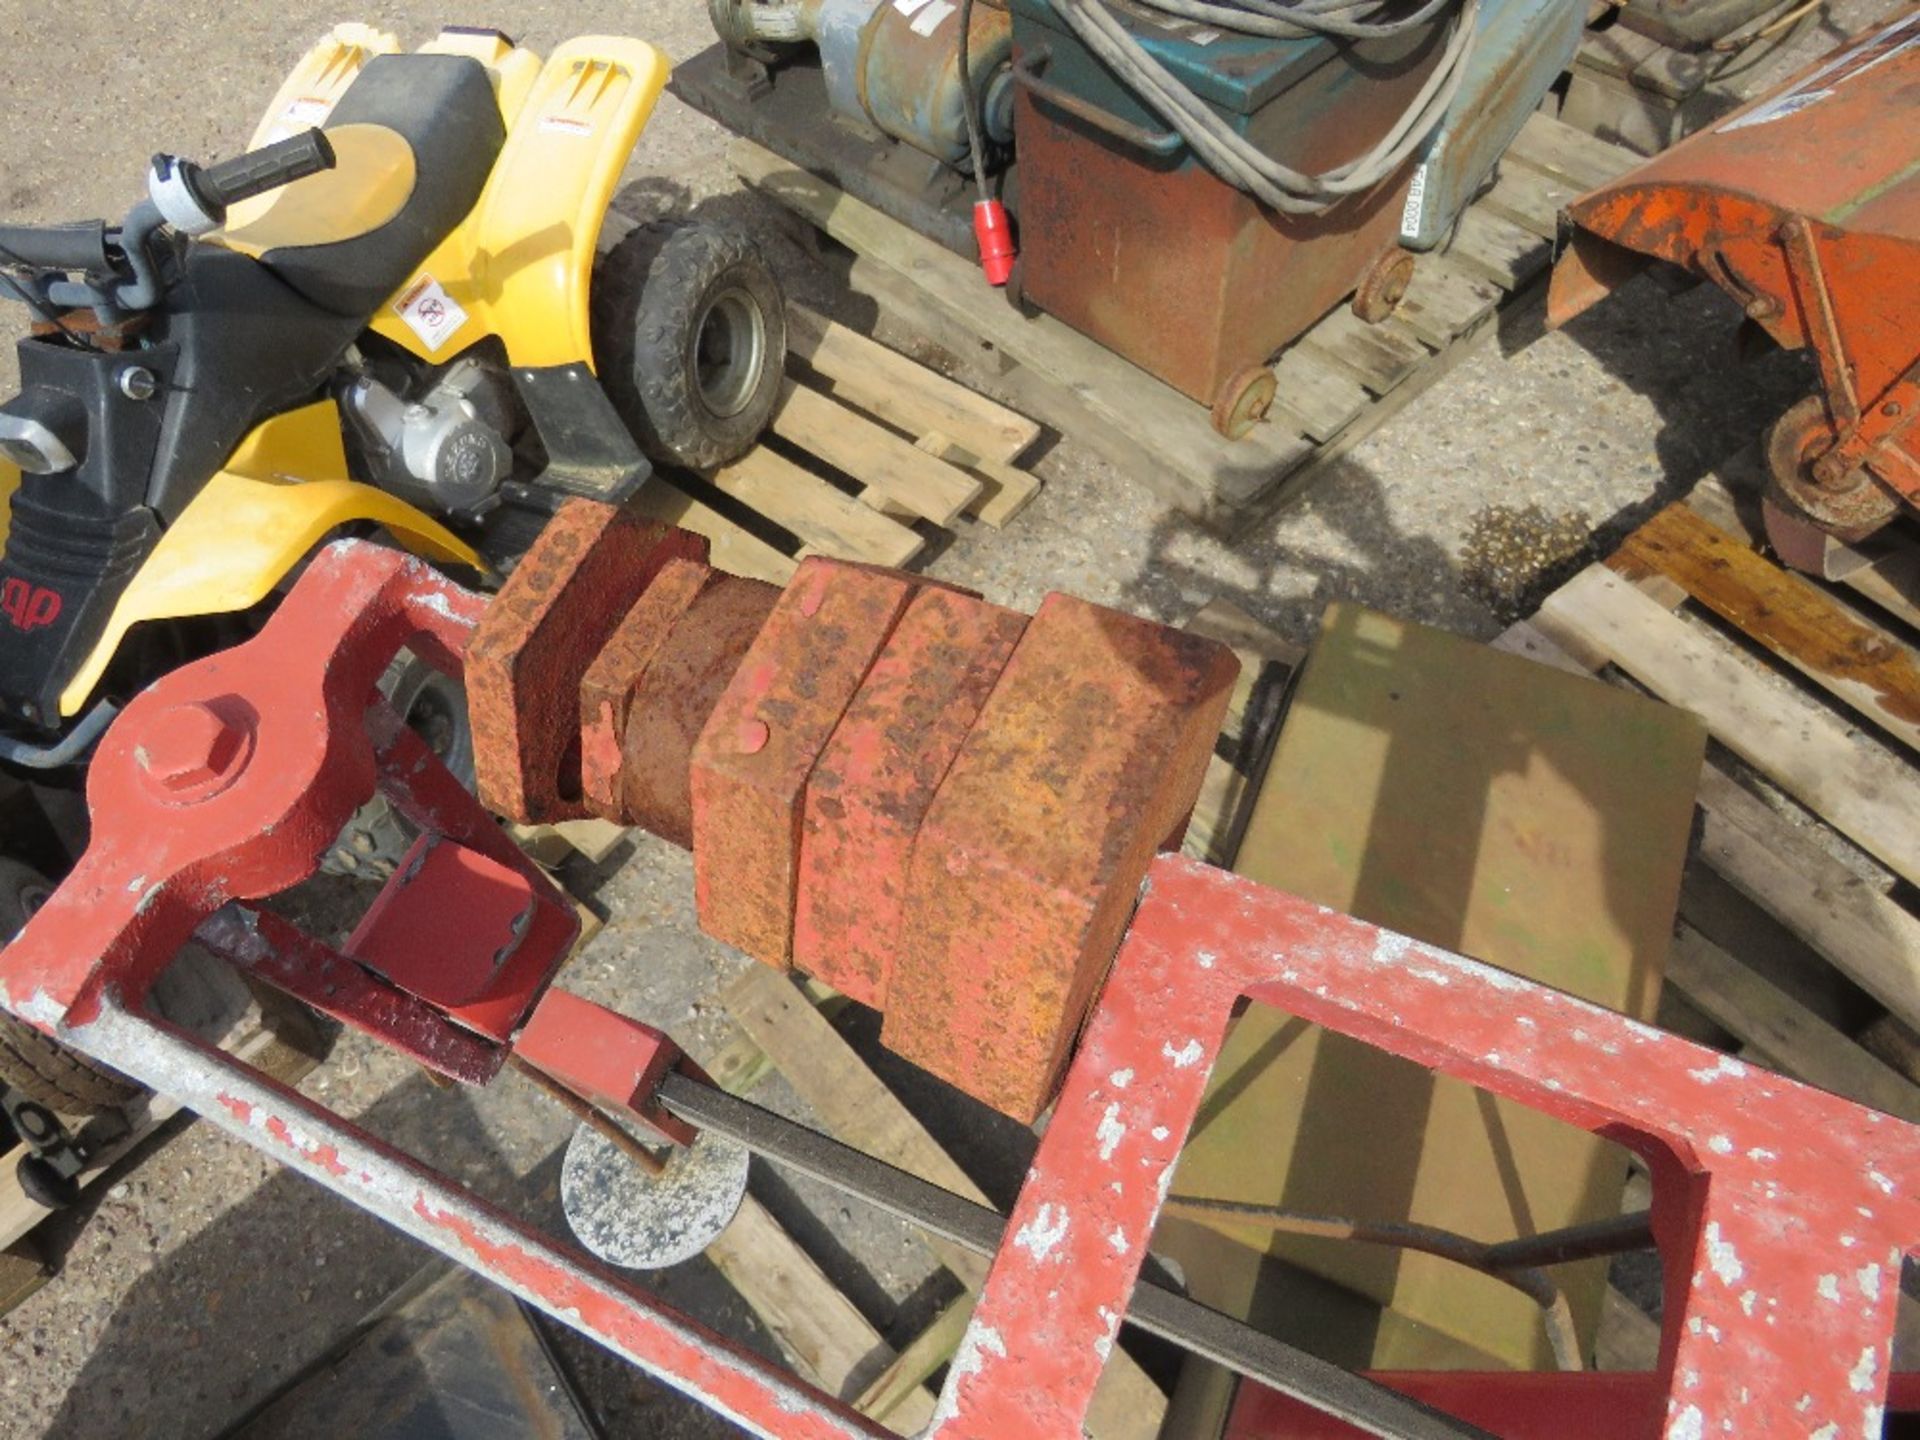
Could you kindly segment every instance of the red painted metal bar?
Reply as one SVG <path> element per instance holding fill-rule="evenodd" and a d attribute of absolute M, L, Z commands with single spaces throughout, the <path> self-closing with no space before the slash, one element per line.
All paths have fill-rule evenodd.
<path fill-rule="evenodd" d="M 1668 1438 L 1877 1435 L 1882 1416 L 1901 1259 L 1920 1239 L 1920 1131 L 1567 996 L 1189 861 L 1158 859 L 1099 997 L 929 1432 L 946 1440 L 1049 1440 L 1077 1434 L 1135 1285 L 1177 1159 L 1237 998 L 1248 995 L 1635 1147 L 1655 1174 L 1654 1229 L 1667 1264 L 1668 1307 L 1655 1405 Z M 183 1103 L 761 1435 L 797 1440 L 886 1434 L 842 1404 L 749 1354 L 283 1086 L 137 1012 L 146 984 L 215 911 L 295 884 L 378 781 L 426 831 L 488 856 L 472 883 L 517 894 L 549 883 L 501 845 L 476 805 L 366 697 L 402 643 L 453 669 L 482 602 L 392 551 L 350 543 L 323 551 L 258 641 L 173 674 L 137 699 L 103 741 L 92 772 L 95 841 L 73 876 L 0 956 L 0 1003 L 84 1052 Z M 668 1039 L 636 1025 L 607 1056 L 568 1053 L 570 997 L 555 991 L 523 1038 L 555 1074 L 642 1112 L 672 1057 Z M 382 991 L 332 997 L 344 1016 L 403 1047 L 427 1017 Z M 516 975 L 501 1005 L 532 1004 L 549 972 Z M 438 901 L 457 917 L 465 870 L 454 870 Z M 281 954 L 256 972 L 301 965 L 297 946 Z"/>
<path fill-rule="evenodd" d="M 571 1246 L 555 1241 L 296 1092 L 235 1062 L 191 1037 L 110 1005 L 64 1036 L 76 1047 L 194 1110 L 203 1118 L 620 1355 L 756 1435 L 783 1440 L 884 1440 L 892 1433 L 743 1347 L 737 1347 Z"/>
<path fill-rule="evenodd" d="M 1159 859 L 1009 1225 L 1016 1238 L 996 1259 L 949 1384 L 950 1439 L 1065 1432 L 1084 1413 L 1235 999 L 1245 995 L 1592 1130 L 1642 1154 L 1655 1175 L 1654 1227 L 1666 1268 L 1667 1301 L 1660 1369 L 1668 1440 L 1879 1435 L 1902 1259 L 1920 1240 L 1920 1130 L 1536 984 L 1183 859 Z"/>
<path fill-rule="evenodd" d="M 1492 1430 L 1504 1440 L 1651 1440 L 1658 1435 L 1666 1398 L 1661 1376 L 1655 1372 L 1588 1373 L 1435 1371 L 1374 1374 L 1370 1377 L 1398 1391 Z M 1222 1440 L 1359 1440 L 1362 1431 L 1265 1388 L 1250 1384 L 1241 1386 Z M 1889 1416 L 1920 1415 L 1920 1374 L 1895 1374 L 1889 1393 Z M 1867 1440 L 1881 1440 L 1878 1429 Z"/>

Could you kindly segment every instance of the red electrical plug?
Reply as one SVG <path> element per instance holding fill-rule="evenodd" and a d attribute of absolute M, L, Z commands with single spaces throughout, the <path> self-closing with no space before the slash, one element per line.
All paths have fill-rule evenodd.
<path fill-rule="evenodd" d="M 1008 283 L 1013 267 L 1016 249 L 1005 207 L 997 200 L 980 200 L 974 207 L 973 226 L 982 267 L 990 284 L 1002 288 Z"/>

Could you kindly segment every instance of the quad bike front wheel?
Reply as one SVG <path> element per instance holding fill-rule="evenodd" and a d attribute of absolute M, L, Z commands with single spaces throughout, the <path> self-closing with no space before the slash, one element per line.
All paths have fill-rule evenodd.
<path fill-rule="evenodd" d="M 97 1065 L 9 1013 L 0 1010 L 0 1082 L 48 1110 L 70 1116 L 88 1116 L 126 1104 L 140 1093 L 139 1087 L 112 1071 Z M 12 940 L 53 891 L 52 883 L 29 866 L 14 860 L 0 858 L 0 946 Z"/>
<path fill-rule="evenodd" d="M 636 229 L 602 257 L 596 273 L 593 304 L 594 340 L 602 381 L 615 406 L 648 456 L 659 463 L 707 472 L 737 459 L 756 443 L 770 421 L 781 392 L 786 351 L 785 299 L 780 285 L 752 239 L 735 231 L 687 221 L 660 221 Z"/>
<path fill-rule="evenodd" d="M 459 681 L 438 671 L 410 651 L 402 649 L 378 684 L 387 700 L 462 785 L 471 790 L 475 783 L 472 737 L 464 689 Z M 376 794 L 349 822 L 321 862 L 326 873 L 385 880 L 415 841 L 417 830 L 380 794 Z"/>

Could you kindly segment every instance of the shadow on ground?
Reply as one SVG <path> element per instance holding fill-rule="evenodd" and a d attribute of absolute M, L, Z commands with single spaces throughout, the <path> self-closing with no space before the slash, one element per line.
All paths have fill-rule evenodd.
<path fill-rule="evenodd" d="M 300 1176 L 281 1170 L 244 1201 L 153 1265 L 124 1297 L 43 1440 L 187 1440 L 219 1434 L 344 1338 L 315 1328 L 314 1316 L 349 1327 L 434 1259 L 422 1246 Z M 559 1226 L 557 1151 L 524 1179 L 515 1178 L 461 1092 L 437 1091 L 418 1075 L 391 1090 L 359 1118 L 368 1130 L 431 1159 L 475 1192 L 551 1228 Z M 548 1325 L 549 1338 L 595 1414 L 613 1436 L 668 1433 L 691 1440 L 721 1439 L 739 1433 L 709 1412 L 643 1378 L 632 1366 L 558 1325 Z M 725 1332 L 765 1349 L 769 1344 L 731 1288 L 702 1260 L 652 1278 L 651 1287 Z M 54 1223 L 69 1235 L 86 1217 L 76 1214 Z"/>

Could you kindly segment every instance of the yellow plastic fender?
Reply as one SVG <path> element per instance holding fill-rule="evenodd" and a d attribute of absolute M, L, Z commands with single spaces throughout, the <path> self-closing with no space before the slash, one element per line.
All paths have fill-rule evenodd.
<path fill-rule="evenodd" d="M 605 213 L 636 141 L 665 86 L 671 63 L 657 47 L 635 39 L 584 36 L 560 46 L 539 73 L 512 123 L 497 163 L 473 213 L 443 241 L 372 322 L 372 329 L 425 360 L 446 360 L 486 335 L 500 335 L 512 366 L 530 368 L 593 363 L 588 306 L 593 265 Z"/>
<path fill-rule="evenodd" d="M 11 503 L 13 492 L 19 488 L 22 472 L 4 460 L 0 460 L 0 554 L 4 554 L 10 529 Z"/>
<path fill-rule="evenodd" d="M 267 108 L 246 149 L 255 150 L 326 123 L 334 107 L 368 61 L 378 55 L 395 53 L 401 48 L 395 35 L 358 22 L 341 23 L 320 39 L 294 67 Z"/>
<path fill-rule="evenodd" d="M 483 559 L 459 537 L 411 505 L 377 488 L 345 479 L 303 479 L 310 475 L 345 475 L 347 467 L 335 405 L 321 402 L 272 418 L 255 429 L 166 532 L 120 598 L 97 645 L 59 698 L 62 716 L 76 715 L 84 706 L 128 631 L 140 622 L 241 611 L 261 602 L 335 527 L 367 520 L 385 527 L 408 548 L 431 560 L 485 569 Z"/>

